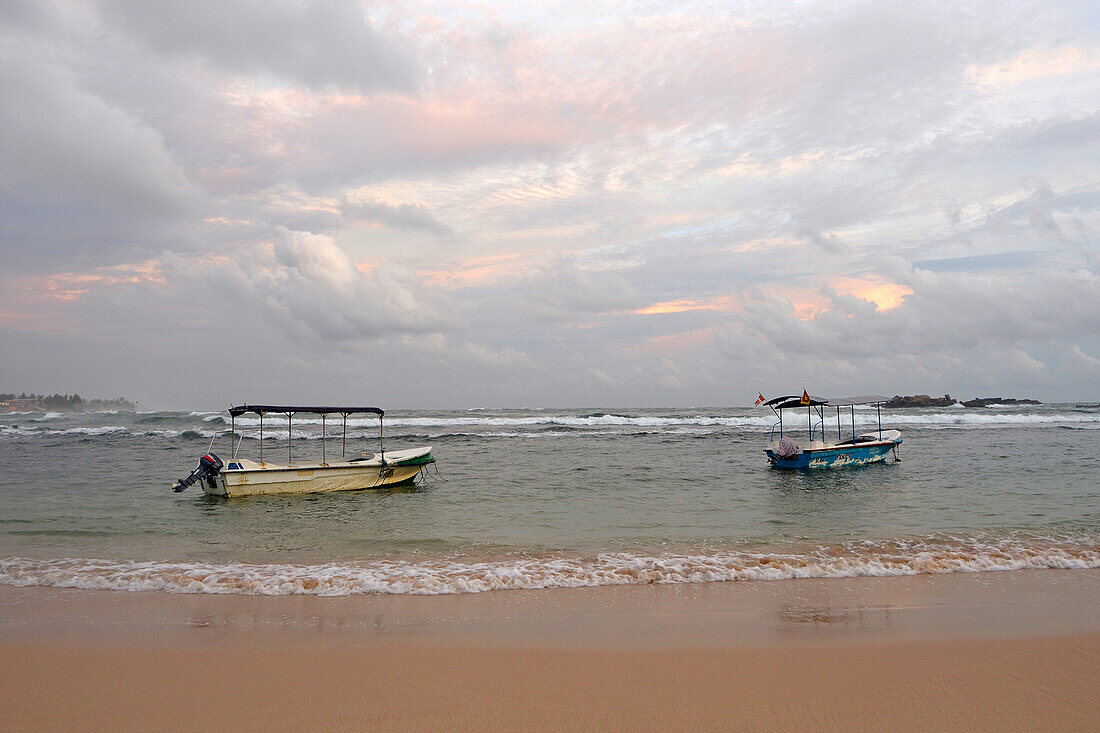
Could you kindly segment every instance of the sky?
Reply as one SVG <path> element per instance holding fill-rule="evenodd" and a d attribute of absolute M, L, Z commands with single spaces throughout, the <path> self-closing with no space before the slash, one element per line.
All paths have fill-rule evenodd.
<path fill-rule="evenodd" d="M 759 393 L 999 395 L 1057 401 L 1100 400 L 1100 11 L 1093 2 L 450 2 L 260 1 L 4 0 L 0 13 L 0 390 L 128 397 L 146 409 L 217 409 L 238 402 L 377 404 L 389 408 L 750 405 Z"/>

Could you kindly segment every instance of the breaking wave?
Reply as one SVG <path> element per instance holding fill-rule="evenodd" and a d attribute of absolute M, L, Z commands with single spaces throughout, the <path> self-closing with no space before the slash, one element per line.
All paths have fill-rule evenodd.
<path fill-rule="evenodd" d="M 655 554 L 606 553 L 588 557 L 549 556 L 545 557 L 512 556 L 480 562 L 451 558 L 414 562 L 395 560 L 309 564 L 269 564 L 58 559 L 46 560 L 11 557 L 0 560 L 0 584 L 126 591 L 161 591 L 177 593 L 344 596 L 366 594 L 398 594 L 421 595 L 476 593 L 493 590 L 565 588 L 659 583 L 666 584 L 818 578 L 875 577 L 1033 569 L 1100 569 L 1100 544 L 1093 538 L 1060 541 L 956 539 L 934 537 L 910 541 L 870 541 L 818 547 L 792 552 L 725 551 L 694 554 Z"/>
<path fill-rule="evenodd" d="M 681 427 L 770 428 L 776 419 L 771 414 L 755 416 L 633 416 L 600 413 L 589 415 L 545 415 L 514 417 L 473 416 L 469 417 L 418 417 L 410 416 L 386 417 L 386 428 L 405 427 L 423 428 L 438 427 L 484 428 L 554 426 L 574 428 L 627 427 L 659 429 Z M 884 426 L 907 425 L 932 428 L 949 427 L 1029 426 L 1055 424 L 1094 424 L 1100 427 L 1100 413 L 1092 412 L 1045 413 L 961 412 L 951 410 L 934 413 L 884 413 L 881 420 Z M 377 428 L 377 419 L 348 418 L 348 427 Z M 872 412 L 856 413 L 857 425 L 877 425 L 877 416 Z M 286 420 L 275 415 L 265 417 L 265 427 L 275 429 L 286 426 Z M 259 427 L 259 419 L 241 416 L 236 421 L 237 427 Z M 320 419 L 295 417 L 294 425 L 320 426 Z M 208 415 L 203 421 L 228 425 L 231 421 L 223 415 Z M 330 428 L 339 428 L 341 421 L 335 419 L 326 421 Z M 848 415 L 844 413 L 843 418 L 847 424 Z"/>
<path fill-rule="evenodd" d="M 218 435 L 220 440 L 227 440 L 228 431 L 200 429 L 175 429 L 133 428 L 122 426 L 81 427 L 65 429 L 49 429 L 14 425 L 10 426 L 0 425 L 0 437 L 40 437 L 125 435 L 141 437 L 174 438 L 202 438 L 207 440 Z M 561 437 L 573 434 L 563 429 L 545 429 L 528 431 L 499 431 L 490 433 L 457 431 L 427 432 L 392 432 L 388 437 L 403 440 L 433 440 L 470 437 L 483 438 L 516 438 Z M 376 430 L 349 430 L 346 437 L 350 440 L 377 442 L 378 434 Z M 287 430 L 276 427 L 264 432 L 264 441 L 283 441 L 287 440 Z M 321 436 L 319 432 L 300 431 L 295 429 L 292 436 L 294 441 L 320 441 Z M 239 432 L 237 436 L 257 442 L 260 436 L 255 432 Z M 341 432 L 328 432 L 326 439 L 330 441 L 339 441 Z"/>
<path fill-rule="evenodd" d="M 100 436 L 118 434 L 169 438 L 188 437 L 202 437 L 209 438 L 214 436 L 215 431 L 204 431 L 189 429 L 175 430 L 142 428 L 136 429 L 126 426 L 111 425 L 91 427 L 79 427 L 63 429 L 47 429 L 35 427 L 27 427 L 15 425 L 8 426 L 0 424 L 0 436 L 9 437 L 46 437 L 69 436 Z M 297 432 L 293 438 L 298 439 Z"/>
<path fill-rule="evenodd" d="M 31 420 L 36 421 L 45 421 L 59 419 L 65 416 L 60 412 L 51 411 L 46 413 L 42 416 L 37 418 L 31 418 Z"/>
<path fill-rule="evenodd" d="M 904 414 L 883 414 L 882 421 L 884 425 L 908 425 L 934 427 L 1031 426 L 1054 424 L 1093 424 L 1100 425 L 1100 413 L 1078 413 L 1052 414 L 1018 413 L 1010 414 L 998 412 L 966 413 Z M 869 424 L 877 423 L 877 418 L 866 417 L 861 421 L 857 414 L 857 423 Z"/>
<path fill-rule="evenodd" d="M 437 438 L 456 436 L 506 437 L 560 437 L 573 431 L 688 434 L 699 434 L 744 431 L 764 434 L 776 422 L 772 415 L 735 416 L 696 415 L 676 416 L 632 415 L 597 413 L 575 415 L 479 416 L 401 416 L 386 420 L 386 435 L 395 438 L 426 436 Z M 185 418 L 176 414 L 143 414 L 132 424 L 57 426 L 52 417 L 0 425 L 0 437 L 13 438 L 125 435 L 171 438 L 212 437 L 228 430 L 229 420 L 222 413 L 193 413 Z M 1100 411 L 1006 412 L 1002 410 L 980 411 L 962 411 L 948 409 L 935 412 L 902 412 L 882 414 L 883 427 L 911 427 L 931 430 L 996 428 L 1061 427 L 1091 430 L 1100 429 Z M 348 422 L 348 439 L 375 440 L 378 434 L 378 421 L 373 418 L 351 418 Z M 320 420 L 302 417 L 294 420 L 293 439 L 309 441 L 320 439 Z M 287 440 L 287 421 L 273 415 L 265 419 L 264 439 Z M 242 417 L 235 422 L 240 435 L 251 440 L 258 439 L 258 419 Z M 877 426 L 877 415 L 865 411 L 856 413 L 856 425 L 863 430 Z M 342 421 L 327 420 L 329 438 L 342 434 Z M 796 418 L 791 424 L 801 426 Z"/>
<path fill-rule="evenodd" d="M 53 436 L 72 435 L 95 436 L 106 435 L 114 433 L 132 433 L 131 428 L 124 426 L 114 426 L 80 427 L 64 429 L 49 429 L 34 427 L 24 427 L 16 425 L 10 426 L 0 426 L 0 435 L 9 436 L 25 436 L 29 437 L 40 436 Z"/>
<path fill-rule="evenodd" d="M 734 417 L 700 416 L 671 417 L 595 414 L 591 415 L 547 415 L 516 417 L 386 417 L 385 427 L 521 427 L 554 425 L 572 427 L 630 426 L 640 427 L 658 427 L 688 425 L 701 426 L 759 427 L 770 426 L 775 419 L 768 417 Z M 372 426 L 377 429 L 378 419 L 348 418 L 347 425 L 359 427 Z M 275 415 L 265 417 L 265 426 L 286 426 L 286 420 Z M 258 418 L 239 417 L 236 421 L 237 426 L 254 427 L 259 425 Z M 295 417 L 294 425 L 321 425 L 321 419 Z M 229 419 L 222 416 L 206 417 L 207 422 L 218 419 L 225 424 L 229 424 Z M 326 422 L 330 427 L 341 425 L 341 420 L 331 419 Z"/>

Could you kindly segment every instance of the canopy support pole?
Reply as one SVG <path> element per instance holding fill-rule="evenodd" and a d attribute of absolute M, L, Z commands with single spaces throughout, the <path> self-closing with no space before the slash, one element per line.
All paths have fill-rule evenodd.
<path fill-rule="evenodd" d="M 322 465 L 327 465 L 326 455 L 325 450 L 325 435 L 326 415 L 322 412 L 322 435 L 321 439 L 322 451 Z"/>
<path fill-rule="evenodd" d="M 288 411 L 287 415 L 288 419 L 288 464 L 292 463 L 292 453 L 291 449 L 292 437 L 292 419 L 293 413 Z"/>
<path fill-rule="evenodd" d="M 260 447 L 259 452 L 260 464 L 263 465 L 263 418 L 264 412 L 259 412 L 260 426 L 259 441 Z"/>
<path fill-rule="evenodd" d="M 346 439 L 347 417 L 347 413 L 343 413 L 343 427 L 342 450 L 342 458 L 346 457 Z"/>

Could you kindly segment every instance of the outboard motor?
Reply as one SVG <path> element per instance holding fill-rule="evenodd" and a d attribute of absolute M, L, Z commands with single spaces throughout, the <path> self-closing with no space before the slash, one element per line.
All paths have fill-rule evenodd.
<path fill-rule="evenodd" d="M 199 465 L 188 477 L 181 479 L 173 488 L 173 492 L 181 492 L 196 482 L 204 479 L 208 480 L 211 486 L 214 487 L 214 480 L 221 470 L 224 464 L 220 458 L 212 453 L 208 453 L 200 458 Z"/>

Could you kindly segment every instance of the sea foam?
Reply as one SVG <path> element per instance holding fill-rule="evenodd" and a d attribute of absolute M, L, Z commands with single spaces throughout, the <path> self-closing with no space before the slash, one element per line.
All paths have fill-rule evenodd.
<path fill-rule="evenodd" d="M 606 414 L 584 415 L 545 415 L 514 417 L 492 416 L 403 416 L 387 417 L 385 423 L 388 428 L 408 427 L 419 428 L 448 427 L 473 428 L 528 428 L 546 426 L 558 426 L 570 428 L 608 428 L 625 427 L 657 429 L 684 427 L 768 429 L 775 423 L 775 417 L 770 413 L 750 416 L 693 415 L 689 416 L 637 416 Z M 953 411 L 926 413 L 903 412 L 882 414 L 882 426 L 909 425 L 925 428 L 998 427 L 1079 424 L 1100 426 L 1100 413 L 1071 412 L 1059 413 L 1006 413 L 1001 411 L 959 412 Z M 348 418 L 348 427 L 377 429 L 377 418 Z M 275 414 L 264 417 L 265 428 L 270 430 L 285 429 L 286 418 Z M 870 426 L 879 424 L 875 412 L 862 411 L 856 414 L 856 425 Z M 259 426 L 259 418 L 237 417 L 235 424 L 239 428 L 254 428 Z M 294 425 L 320 426 L 320 419 L 295 416 Z M 223 415 L 209 415 L 203 421 L 229 425 L 230 420 Z M 338 419 L 331 419 L 326 422 L 330 430 L 341 430 L 342 422 Z M 789 416 L 795 426 L 800 424 L 795 416 Z M 835 416 L 826 411 L 827 420 L 834 420 Z M 843 420 L 847 425 L 848 413 L 842 413 Z"/>
<path fill-rule="evenodd" d="M 665 584 L 817 578 L 876 577 L 1031 569 L 1100 569 L 1100 544 L 1094 539 L 1047 542 L 1034 541 L 930 538 L 926 540 L 848 543 L 790 552 L 729 551 L 688 554 L 601 553 L 594 556 L 512 556 L 482 561 L 451 557 L 418 561 L 384 560 L 304 564 L 258 564 L 227 562 L 122 561 L 86 559 L 38 559 L 11 557 L 0 560 L 0 584 L 127 591 L 163 591 L 177 593 L 340 596 L 364 594 L 398 594 L 421 595 L 475 593 L 493 590 L 562 588 L 660 583 Z"/>

